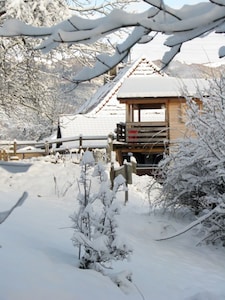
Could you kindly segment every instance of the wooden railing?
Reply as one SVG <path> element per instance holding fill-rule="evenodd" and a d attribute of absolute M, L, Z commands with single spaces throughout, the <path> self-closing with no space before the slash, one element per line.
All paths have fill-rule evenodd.
<path fill-rule="evenodd" d="M 137 164 L 136 169 L 136 173 L 139 175 L 146 175 L 146 174 L 153 177 L 158 181 L 156 182 L 162 183 L 163 181 L 162 175 L 161 172 L 161 168 L 156 164 Z"/>
<path fill-rule="evenodd" d="M 168 139 L 168 130 L 167 123 L 165 122 L 132 122 L 128 123 L 123 123 L 117 124 L 117 141 L 122 142 L 130 143 L 132 144 L 136 143 L 153 144 L 164 144 Z"/>
<path fill-rule="evenodd" d="M 68 142 L 76 142 L 75 148 L 81 149 L 92 148 L 105 148 L 105 146 L 99 146 L 97 141 L 106 141 L 106 145 L 108 140 L 108 136 L 85 136 L 79 135 L 81 136 L 76 136 L 68 138 L 63 138 L 51 140 L 41 141 L 40 142 L 34 141 L 16 141 L 18 140 L 10 141 L 0 141 L 0 160 L 7 160 L 19 158 L 26 158 L 36 156 L 44 156 L 49 154 L 53 150 L 51 150 L 54 144 L 54 151 L 63 152 L 69 148 L 67 146 L 63 147 L 62 144 Z M 92 147 L 86 146 L 84 145 L 84 141 L 96 141 L 95 146 L 92 142 Z"/>

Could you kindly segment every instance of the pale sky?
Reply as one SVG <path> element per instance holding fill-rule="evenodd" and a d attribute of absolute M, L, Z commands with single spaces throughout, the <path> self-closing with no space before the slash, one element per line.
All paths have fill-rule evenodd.
<path fill-rule="evenodd" d="M 164 0 L 164 3 L 174 8 L 178 8 L 183 6 L 185 4 L 192 5 L 190 4 L 195 4 L 201 2 L 209 2 L 205 0 L 206 1 L 202 0 Z"/>

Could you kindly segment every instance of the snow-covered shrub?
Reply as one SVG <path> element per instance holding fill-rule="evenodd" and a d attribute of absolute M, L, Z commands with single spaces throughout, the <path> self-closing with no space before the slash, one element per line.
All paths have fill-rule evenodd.
<path fill-rule="evenodd" d="M 91 194 L 91 183 L 90 172 L 94 164 L 94 158 L 91 152 L 88 151 L 84 153 L 83 159 L 81 164 L 82 168 L 79 184 L 79 190 L 80 192 L 77 198 L 79 202 L 79 211 L 74 213 L 71 217 L 73 223 L 74 233 L 72 239 L 74 245 L 79 247 L 80 268 L 88 269 L 91 268 L 99 271 L 103 271 L 103 267 L 108 267 L 113 260 L 122 260 L 128 258 L 132 251 L 120 236 L 118 230 L 118 225 L 115 217 L 119 214 L 120 208 L 116 200 L 116 194 L 121 185 L 125 185 L 125 179 L 121 176 L 116 178 L 114 182 L 114 186 L 113 190 L 110 190 L 110 183 L 108 179 L 108 176 L 103 165 L 97 164 L 94 169 L 92 176 L 97 176 L 99 179 L 99 191 L 95 194 Z"/>
<path fill-rule="evenodd" d="M 178 207 L 185 206 L 193 210 L 196 215 L 201 216 L 205 214 L 219 206 L 224 205 L 225 196 L 225 78 L 221 76 L 220 80 L 214 80 L 211 84 L 211 88 L 209 92 L 209 97 L 201 97 L 202 104 L 201 109 L 195 100 L 187 98 L 187 127 L 192 130 L 192 135 L 181 140 L 179 140 L 171 153 L 165 156 L 160 165 L 164 179 L 160 200 L 166 208 L 176 209 Z M 225 230 L 224 221 L 225 214 L 219 214 L 220 229 Z M 211 217 L 207 220 L 207 224 L 212 224 L 208 228 L 215 224 L 215 220 Z M 210 229 L 210 240 L 213 233 Z"/>
<path fill-rule="evenodd" d="M 204 231 L 204 237 L 201 242 L 206 241 L 206 243 L 211 243 L 215 245 L 220 245 L 225 246 L 225 195 L 223 195 L 220 200 L 221 204 L 218 204 L 216 207 L 203 217 L 205 219 L 201 222 L 202 228 L 203 233 Z"/>

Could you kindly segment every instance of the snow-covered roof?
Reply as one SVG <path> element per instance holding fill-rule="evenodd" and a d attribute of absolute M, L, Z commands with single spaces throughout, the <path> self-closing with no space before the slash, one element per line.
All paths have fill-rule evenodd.
<path fill-rule="evenodd" d="M 60 126 L 62 138 L 72 137 L 82 135 L 83 137 L 87 136 L 91 136 L 96 138 L 101 135 L 106 137 L 116 129 L 116 124 L 118 123 L 125 122 L 125 104 L 120 104 L 117 98 L 117 94 L 125 79 L 128 78 L 135 78 L 141 76 L 167 76 L 163 73 L 161 73 L 158 67 L 147 59 L 143 57 L 141 57 L 131 64 L 129 64 L 119 70 L 118 75 L 113 79 L 100 88 L 98 90 L 92 98 L 81 106 L 76 115 L 64 115 L 60 117 Z M 87 141 L 82 142 L 84 147 L 94 147 L 98 145 L 98 147 L 104 147 L 107 143 L 107 139 L 103 140 Z M 74 142 L 67 142 L 62 144 L 69 148 L 74 147 L 74 148 L 79 146 L 79 141 Z M 152 115 L 152 119 L 158 119 L 159 117 L 157 113 Z"/>
<path fill-rule="evenodd" d="M 106 147 L 107 143 L 107 138 L 109 134 L 114 132 L 116 128 L 116 124 L 120 122 L 120 117 L 118 116 L 107 117 L 101 116 L 96 117 L 88 115 L 83 115 L 79 114 L 77 115 L 64 115 L 60 117 L 60 126 L 62 138 L 71 137 L 79 137 L 81 134 L 83 138 L 88 137 L 90 138 L 93 137 L 93 140 L 83 141 L 83 147 Z M 67 142 L 62 144 L 68 148 L 75 147 L 73 148 L 79 147 L 79 141 L 75 141 L 71 142 Z M 99 137 L 103 137 L 105 136 L 104 140 L 97 138 Z"/>
<path fill-rule="evenodd" d="M 198 86 L 202 88 L 207 85 L 207 81 L 203 80 L 177 79 L 160 72 L 159 68 L 145 58 L 141 57 L 132 64 L 127 66 L 120 70 L 118 74 L 113 80 L 102 86 L 90 100 L 85 102 L 76 115 L 64 115 L 60 117 L 60 126 L 62 138 L 83 136 L 84 137 L 92 137 L 96 139 L 92 141 L 83 141 L 83 147 L 103 147 L 107 145 L 107 137 L 110 133 L 114 133 L 117 123 L 125 122 L 125 104 L 119 103 L 118 98 L 137 97 L 168 97 L 184 95 L 184 85 L 188 92 L 192 95 L 196 94 Z M 148 115 L 142 117 L 154 121 L 160 121 L 165 119 L 165 111 L 152 110 L 144 112 Z M 62 143 L 69 148 L 79 146 L 79 141 Z M 103 140 L 98 139 L 99 136 L 105 136 L 106 138 Z"/>
<path fill-rule="evenodd" d="M 117 97 L 121 99 L 122 98 L 134 98 L 139 97 L 143 98 L 148 97 L 174 97 L 191 96 L 195 96 L 199 94 L 199 92 L 206 94 L 209 87 L 209 82 L 204 79 L 181 79 L 173 77 L 152 76 L 150 77 L 132 77 L 125 79 L 118 93 Z"/>
<path fill-rule="evenodd" d="M 166 74 L 161 72 L 159 68 L 145 57 L 141 57 L 131 64 L 127 64 L 127 65 L 119 70 L 118 75 L 114 79 L 110 81 L 100 88 L 98 90 L 95 94 L 90 100 L 85 102 L 78 110 L 77 113 L 90 113 L 93 115 L 97 114 L 112 115 L 120 115 L 124 118 L 120 121 L 124 121 L 125 110 L 125 106 L 119 103 L 117 99 L 117 94 L 124 81 L 128 78 L 134 78 L 132 77 L 138 78 L 139 76 L 152 77 L 162 77 L 167 76 Z"/>

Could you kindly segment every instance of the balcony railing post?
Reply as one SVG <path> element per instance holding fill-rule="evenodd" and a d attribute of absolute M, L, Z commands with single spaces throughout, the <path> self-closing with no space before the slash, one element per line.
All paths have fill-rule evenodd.
<path fill-rule="evenodd" d="M 117 141 L 124 142 L 126 141 L 126 127 L 125 123 L 119 123 L 118 122 L 116 131 L 117 135 Z"/>

